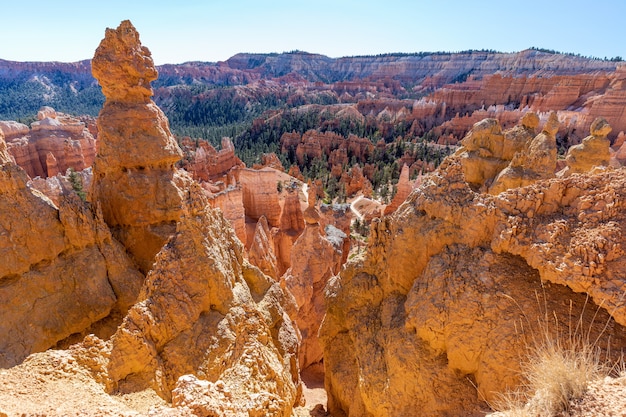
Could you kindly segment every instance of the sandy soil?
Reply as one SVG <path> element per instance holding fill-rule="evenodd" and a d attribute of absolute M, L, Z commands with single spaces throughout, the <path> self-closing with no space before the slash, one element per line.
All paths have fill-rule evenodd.
<path fill-rule="evenodd" d="M 306 402 L 305 406 L 295 408 L 294 411 L 295 416 L 300 417 L 307 417 L 311 416 L 316 417 L 327 417 L 332 416 L 326 412 L 327 396 L 324 386 L 324 378 L 323 371 L 309 368 L 302 373 L 301 377 L 304 384 L 304 388 L 303 392 Z"/>
<path fill-rule="evenodd" d="M 193 415 L 188 410 L 172 408 L 151 389 L 126 394 L 110 395 L 106 393 L 103 385 L 97 382 L 89 371 L 77 363 L 75 356 L 64 350 L 48 350 L 50 351 L 32 355 L 19 365 L 8 369 L 0 369 L 0 417 L 17 416 L 108 416 L 134 417 L 145 416 L 178 417 Z M 303 374 L 305 405 L 294 410 L 294 415 L 298 417 L 311 416 L 318 417 L 329 416 L 325 411 L 326 401 L 326 394 L 323 383 L 323 373 L 311 371 Z"/>

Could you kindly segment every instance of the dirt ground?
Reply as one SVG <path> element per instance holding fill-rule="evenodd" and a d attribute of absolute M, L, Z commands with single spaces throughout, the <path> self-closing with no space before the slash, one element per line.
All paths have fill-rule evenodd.
<path fill-rule="evenodd" d="M 300 417 L 327 417 L 332 416 L 326 412 L 327 396 L 324 386 L 324 377 L 323 370 L 307 368 L 301 375 L 302 380 L 304 384 L 304 388 L 303 392 L 306 402 L 305 406 L 295 408 L 294 411 L 295 416 Z"/>

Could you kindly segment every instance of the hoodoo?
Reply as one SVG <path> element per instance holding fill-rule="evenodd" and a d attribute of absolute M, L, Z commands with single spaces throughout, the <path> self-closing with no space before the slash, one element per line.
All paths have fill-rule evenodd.
<path fill-rule="evenodd" d="M 106 100 L 98 118 L 99 144 L 94 166 L 94 174 L 91 201 L 98 201 L 101 206 L 104 218 L 116 237 L 124 244 L 144 273 L 150 269 L 156 254 L 175 230 L 176 224 L 180 217 L 184 180 L 175 173 L 174 164 L 181 159 L 182 153 L 170 131 L 167 118 L 151 99 L 152 91 L 150 84 L 158 75 L 149 50 L 141 45 L 138 33 L 129 21 L 124 21 L 117 30 L 108 29 L 92 60 L 92 73 L 100 84 Z"/>

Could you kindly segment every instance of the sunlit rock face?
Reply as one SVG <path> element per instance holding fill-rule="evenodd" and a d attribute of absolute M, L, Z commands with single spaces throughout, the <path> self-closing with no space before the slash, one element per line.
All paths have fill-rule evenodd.
<path fill-rule="evenodd" d="M 511 183 L 493 196 L 486 185 L 496 171 L 473 177 L 483 184 L 469 184 L 465 176 L 485 161 L 468 162 L 468 158 L 503 158 L 502 146 L 507 137 L 492 120 L 484 122 L 467 135 L 466 148 L 446 160 L 437 171 L 426 177 L 394 213 L 372 223 L 366 256 L 349 262 L 338 276 L 331 277 L 325 289 L 327 312 L 320 330 L 323 349 L 328 407 L 333 415 L 360 416 L 412 415 L 417 408 L 423 416 L 482 415 L 487 405 L 482 400 L 492 401 L 498 393 L 519 385 L 520 360 L 528 353 L 528 340 L 537 330 L 527 324 L 541 322 L 547 314 L 558 319 L 558 325 L 546 326 L 550 339 L 580 320 L 600 347 L 614 353 L 625 347 L 624 328 L 626 316 L 622 295 L 626 286 L 623 278 L 626 213 L 626 172 L 623 168 L 594 170 L 590 173 L 555 177 L 556 157 L 554 138 L 559 122 L 553 114 L 538 135 L 520 131 L 518 136 L 524 139 L 528 165 L 521 172 L 530 181 L 522 188 Z M 599 121 L 591 136 L 605 134 L 609 128 Z M 520 129 L 531 129 L 535 123 L 528 119 Z"/>
<path fill-rule="evenodd" d="M 124 21 L 116 30 L 108 29 L 92 60 L 92 72 L 102 87 L 106 100 L 98 118 L 99 146 L 95 162 L 91 200 L 100 202 L 104 218 L 116 237 L 123 243 L 145 273 L 149 270 L 157 253 L 175 229 L 175 225 L 181 214 L 182 188 L 186 180 L 179 176 L 173 165 L 181 158 L 182 153 L 170 131 L 167 118 L 151 99 L 152 91 L 149 83 L 157 78 L 157 72 L 148 49 L 140 44 L 139 35 L 130 22 Z"/>

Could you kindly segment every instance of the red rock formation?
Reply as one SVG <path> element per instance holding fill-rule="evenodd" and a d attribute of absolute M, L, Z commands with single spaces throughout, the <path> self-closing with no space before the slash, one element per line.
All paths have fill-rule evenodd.
<path fill-rule="evenodd" d="M 50 151 L 46 156 L 46 169 L 48 176 L 55 176 L 59 173 L 58 162 L 54 155 Z"/>
<path fill-rule="evenodd" d="M 289 168 L 288 175 L 289 175 L 301 181 L 304 181 L 304 178 L 298 166 L 297 165 L 293 165 Z"/>
<path fill-rule="evenodd" d="M 223 178 L 233 167 L 244 167 L 243 163 L 235 154 L 233 145 L 230 138 L 224 137 L 221 143 L 221 148 L 218 152 L 211 144 L 201 139 L 197 143 L 187 138 L 182 141 L 183 149 L 185 156 L 182 161 L 182 167 L 189 172 L 190 172 L 193 178 L 199 181 L 216 181 Z"/>
<path fill-rule="evenodd" d="M 8 143 L 14 139 L 26 136 L 30 133 L 30 129 L 27 125 L 13 121 L 0 121 L 0 131 L 3 133 L 5 141 Z"/>
<path fill-rule="evenodd" d="M 13 155 L 16 161 L 28 174 L 32 178 L 37 176 L 44 177 L 53 176 L 60 172 L 64 173 L 70 168 L 79 171 L 91 166 L 94 160 L 96 148 L 95 139 L 85 127 L 84 123 L 75 118 L 59 113 L 49 107 L 43 107 L 38 113 L 39 121 L 32 123 L 30 130 L 27 126 L 12 122 L 0 122 L 0 130 L 7 131 L 9 152 Z M 52 172 L 47 171 L 50 165 Z"/>
<path fill-rule="evenodd" d="M 365 138 L 360 138 L 354 135 L 349 135 L 347 139 L 342 136 L 329 131 L 322 133 L 310 129 L 301 136 L 296 133 L 284 133 L 281 137 L 281 152 L 286 154 L 294 151 L 299 164 L 303 164 L 305 158 L 310 161 L 315 158 L 321 158 L 324 153 L 329 160 L 334 152 L 337 164 L 341 165 L 345 162 L 348 155 L 354 155 L 360 160 L 365 160 L 367 155 L 372 154 L 374 148 L 371 142 Z"/>
<path fill-rule="evenodd" d="M 390 203 L 386 206 L 383 214 L 388 215 L 394 212 L 406 199 L 409 195 L 413 189 L 413 185 L 409 179 L 409 168 L 406 164 L 402 168 L 399 179 L 397 185 L 397 190 L 395 195 Z"/>
<path fill-rule="evenodd" d="M 150 82 L 158 77 L 149 50 L 141 45 L 138 34 L 130 22 L 124 20 L 117 30 L 108 29 L 92 60 L 92 69 L 101 86 L 106 99 L 98 119 L 99 143 L 95 164 L 91 200 L 100 202 L 105 220 L 115 235 L 129 251 L 144 272 L 150 270 L 156 254 L 174 231 L 180 215 L 183 193 L 179 187 L 183 180 L 175 171 L 174 164 L 181 158 L 182 153 L 170 131 L 167 119 L 163 113 L 150 99 L 152 93 Z"/>
<path fill-rule="evenodd" d="M 262 216 L 265 216 L 270 227 L 278 227 L 280 223 L 280 216 L 281 210 L 278 197 L 277 185 L 278 181 L 277 171 L 271 168 L 265 168 L 260 170 L 242 169 L 238 171 L 238 180 L 242 187 L 243 197 L 243 203 L 246 216 L 256 221 Z"/>
<path fill-rule="evenodd" d="M 623 145 L 626 141 L 626 135 L 624 132 L 620 132 L 612 148 L 615 150 L 615 154 L 613 156 L 618 163 L 622 165 L 626 165 L 626 146 Z"/>
<path fill-rule="evenodd" d="M 371 195 L 372 186 L 368 179 L 364 177 L 363 171 L 359 165 L 355 165 L 348 171 L 344 172 L 341 176 L 340 180 L 340 184 L 343 184 L 345 188 L 345 192 L 347 197 L 352 197 L 360 191 L 366 190 L 365 191 L 369 190 L 369 194 Z"/>
<path fill-rule="evenodd" d="M 499 74 L 491 75 L 481 78 L 470 78 L 466 82 L 447 86 L 436 91 L 430 96 L 414 105 L 411 119 L 417 118 L 429 120 L 420 134 L 440 124 L 435 130 L 438 135 L 451 134 L 457 138 L 463 137 L 473 124 L 486 117 L 497 118 L 505 128 L 519 118 L 519 111 L 526 108 L 536 112 L 556 111 L 562 120 L 561 133 L 581 140 L 580 132 L 586 132 L 595 118 L 604 116 L 610 124 L 616 128 L 616 132 L 626 129 L 626 114 L 623 109 L 626 102 L 626 87 L 623 81 L 626 73 L 625 67 L 618 67 L 614 73 L 596 72 L 589 74 L 531 77 L 503 76 Z"/>
<path fill-rule="evenodd" d="M 264 167 L 270 167 L 282 172 L 285 172 L 285 169 L 280 160 L 276 154 L 272 152 L 273 153 L 265 153 L 261 155 L 261 164 L 252 168 L 256 169 L 260 169 Z"/>

